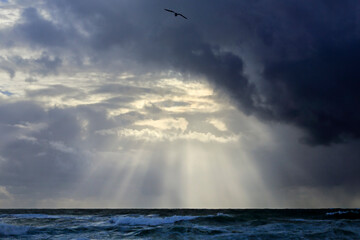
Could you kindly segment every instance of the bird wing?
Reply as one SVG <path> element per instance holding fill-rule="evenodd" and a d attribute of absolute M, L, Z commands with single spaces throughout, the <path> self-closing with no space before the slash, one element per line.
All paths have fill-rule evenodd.
<path fill-rule="evenodd" d="M 179 14 L 178 15 L 183 17 L 183 18 L 187 19 L 187 17 L 183 16 L 185 15 Z"/>
<path fill-rule="evenodd" d="M 163 10 L 170 12 L 175 13 L 173 10 L 165 9 Z"/>

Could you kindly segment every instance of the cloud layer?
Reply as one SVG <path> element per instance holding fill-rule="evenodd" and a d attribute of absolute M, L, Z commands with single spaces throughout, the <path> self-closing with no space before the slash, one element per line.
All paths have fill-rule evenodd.
<path fill-rule="evenodd" d="M 200 0 L 195 2 L 155 0 L 150 2 L 130 0 L 100 2 L 96 0 L 22 1 L 0 2 L 0 79 L 0 203 L 7 206 L 34 206 L 41 204 L 68 206 L 81 203 L 82 199 L 95 206 L 104 206 L 106 198 L 115 200 L 106 204 L 113 207 L 120 198 L 128 206 L 194 206 L 201 203 L 193 196 L 201 189 L 208 192 L 198 199 L 217 199 L 207 206 L 216 206 L 227 199 L 235 199 L 222 206 L 235 206 L 239 201 L 252 206 L 319 206 L 316 198 L 327 199 L 326 206 L 356 206 L 360 195 L 353 186 L 360 181 L 357 173 L 360 169 L 358 148 L 360 135 L 358 103 L 360 71 L 356 64 L 360 56 L 360 4 L 358 0 L 332 1 L 245 1 L 225 0 L 220 2 Z M 190 184 L 197 179 L 196 173 L 203 174 L 203 179 L 211 179 L 210 174 L 219 176 L 218 180 L 209 180 L 214 188 L 207 187 L 206 181 Z M 187 16 L 188 20 L 169 15 L 163 8 L 175 9 Z M 230 182 L 237 182 L 231 190 L 222 186 Z M 210 195 L 217 191 L 224 193 L 223 198 Z M 253 192 L 253 199 L 242 198 L 249 192 Z M 256 188 L 267 196 L 255 196 Z M 302 204 L 294 197 L 303 193 Z M 285 199 L 281 205 L 276 205 L 278 199 Z M 338 199 L 333 196 L 341 194 L 344 198 Z M 22 200 L 28 198 L 34 202 Z"/>
<path fill-rule="evenodd" d="M 232 1 L 208 4 L 204 2 L 173 4 L 190 15 L 190 21 L 170 20 L 172 25 L 164 21 L 165 13 L 159 12 L 165 1 L 155 1 L 150 5 L 138 2 L 116 1 L 103 4 L 96 1 L 61 1 L 52 6 L 54 11 L 59 8 L 78 24 L 76 28 L 57 30 L 57 25 L 49 26 L 38 22 L 39 16 L 33 13 L 29 16 L 37 29 L 42 28 L 51 36 L 38 39 L 28 35 L 30 42 L 51 47 L 53 43 L 51 35 L 61 40 L 71 32 L 71 36 L 77 36 L 77 41 L 82 42 L 98 55 L 106 54 L 110 61 L 121 56 L 125 56 L 138 63 L 160 68 L 173 68 L 177 71 L 203 76 L 218 87 L 228 92 L 236 101 L 241 110 L 265 119 L 289 123 L 299 127 L 305 131 L 305 141 L 310 144 L 332 144 L 358 138 L 360 133 L 357 124 L 360 115 L 350 106 L 359 101 L 357 92 L 360 73 L 356 65 L 356 59 L 360 56 L 359 35 L 358 0 L 348 0 L 341 3 L 335 1 L 305 2 L 290 2 L 246 1 L 239 3 Z M 261 81 L 255 85 L 252 74 L 245 74 L 245 65 L 257 64 L 251 68 L 255 68 Z M 86 37 L 82 36 L 80 29 L 84 30 Z M 257 62 L 252 63 L 248 54 Z M 34 25 L 28 25 L 30 33 Z M 116 54 L 109 54 L 110 48 Z M 235 8 L 240 11 L 230 11 Z M 93 60 L 98 61 L 92 54 Z"/>

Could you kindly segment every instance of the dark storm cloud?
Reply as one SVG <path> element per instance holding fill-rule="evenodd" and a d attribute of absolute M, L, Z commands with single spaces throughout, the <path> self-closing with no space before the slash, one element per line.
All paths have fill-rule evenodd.
<path fill-rule="evenodd" d="M 273 120 L 291 124 L 303 129 L 306 134 L 305 141 L 310 144 L 328 144 L 341 142 L 360 137 L 360 129 L 357 123 L 360 119 L 359 111 L 354 109 L 360 99 L 358 93 L 360 73 L 355 61 L 360 57 L 359 17 L 358 13 L 360 4 L 357 0 L 335 1 L 242 1 L 206 2 L 200 1 L 188 3 L 183 1 L 175 6 L 186 12 L 191 20 L 173 19 L 166 15 L 162 15 L 162 7 L 170 4 L 160 0 L 151 5 L 147 3 L 110 1 L 106 3 L 95 1 L 64 1 L 51 2 L 52 7 L 68 10 L 67 14 L 83 25 L 90 35 L 89 43 L 97 51 L 106 51 L 107 49 L 120 48 L 123 56 L 137 59 L 136 61 L 159 68 L 173 68 L 178 71 L 203 76 L 220 88 L 224 89 L 237 101 L 240 108 L 249 114 L 253 114 L 263 119 Z M 244 74 L 246 56 L 241 57 L 231 51 L 234 47 L 247 48 L 257 59 L 262 79 L 261 90 L 249 81 L 251 77 Z M 33 19 L 33 9 L 24 15 Z"/>
<path fill-rule="evenodd" d="M 360 41 L 355 42 L 345 43 L 339 47 L 337 45 L 321 47 L 314 56 L 304 58 L 295 60 L 284 60 L 274 63 L 269 64 L 266 68 L 264 74 L 266 79 L 270 82 L 272 90 L 269 95 L 269 101 L 273 107 L 272 116 L 277 119 L 279 119 L 293 123 L 305 129 L 310 134 L 310 138 L 305 139 L 309 143 L 318 144 L 328 144 L 334 142 L 341 142 L 353 138 L 360 138 L 360 128 L 358 123 L 360 119 L 360 115 L 356 109 L 360 100 L 360 95 L 357 93 L 360 88 L 360 69 L 355 65 L 360 56 Z"/>
<path fill-rule="evenodd" d="M 278 19 L 283 23 L 284 27 L 274 31 L 272 37 L 270 46 L 274 55 L 265 56 L 263 76 L 268 88 L 265 93 L 270 109 L 269 117 L 278 120 L 292 123 L 306 130 L 308 135 L 306 142 L 312 144 L 327 144 L 345 141 L 351 139 L 360 137 L 360 129 L 357 123 L 360 119 L 360 114 L 356 109 L 360 99 L 357 90 L 360 86 L 360 71 L 356 63 L 360 56 L 360 23 L 358 15 L 360 5 L 358 1 L 325 1 L 314 4 L 311 9 L 308 5 L 285 6 L 289 15 L 286 19 Z M 300 36 L 292 39 L 293 35 Z"/>
<path fill-rule="evenodd" d="M 0 121 L 0 126 L 6 137 L 1 139 L 0 150 L 2 160 L 0 164 L 0 185 L 5 185 L 12 194 L 32 194 L 35 198 L 42 197 L 57 196 L 64 189 L 69 187 L 75 180 L 79 178 L 86 167 L 86 163 L 80 153 L 76 151 L 76 145 L 79 141 L 80 128 L 77 119 L 69 111 L 57 109 L 46 111 L 39 106 L 28 102 L 19 102 L 11 104 L 1 104 L 0 109 L 1 114 Z"/>
<path fill-rule="evenodd" d="M 50 47 L 59 46 L 64 46 L 65 44 L 66 36 L 65 32 L 57 27 L 51 22 L 43 18 L 39 13 L 37 9 L 29 7 L 31 8 L 26 8 L 23 12 L 21 18 L 23 22 L 15 26 L 14 32 L 18 34 L 21 37 L 25 39 L 29 43 L 33 44 L 37 46 L 52 46 Z"/>

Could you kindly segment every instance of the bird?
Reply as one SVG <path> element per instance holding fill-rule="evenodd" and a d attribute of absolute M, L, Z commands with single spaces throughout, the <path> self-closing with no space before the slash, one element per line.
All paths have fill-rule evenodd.
<path fill-rule="evenodd" d="M 169 9 L 163 9 L 166 11 L 174 13 L 174 15 L 175 17 L 180 16 L 186 19 L 188 18 L 186 17 L 180 13 L 174 11 Z"/>

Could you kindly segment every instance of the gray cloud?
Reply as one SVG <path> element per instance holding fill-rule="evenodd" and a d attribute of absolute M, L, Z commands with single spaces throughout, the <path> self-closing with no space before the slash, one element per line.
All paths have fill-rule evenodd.
<path fill-rule="evenodd" d="M 6 134 L 7 138 L 2 138 L 2 144 L 0 144 L 0 152 L 2 158 L 0 172 L 0 184 L 7 187 L 9 192 L 16 196 L 21 195 L 32 195 L 33 198 L 39 199 L 52 196 L 58 196 L 64 189 L 68 189 L 81 175 L 86 168 L 86 162 L 79 152 L 69 149 L 75 149 L 78 142 L 79 130 L 76 119 L 67 115 L 65 110 L 53 109 L 48 112 L 44 111 L 41 107 L 31 103 L 19 102 L 20 103 L 2 105 L 0 111 L 2 116 L 0 120 L 0 125 Z"/>
<path fill-rule="evenodd" d="M 27 77 L 24 81 L 28 83 L 34 83 L 38 81 L 37 79 L 30 77 L 28 79 Z"/>
<path fill-rule="evenodd" d="M 288 204 L 289 207 L 310 206 L 339 206 L 352 205 L 354 200 L 358 198 L 360 191 L 356 187 L 360 182 L 360 178 L 357 173 L 360 169 L 360 165 L 358 160 L 360 155 L 358 141 L 348 145 L 339 144 L 335 147 L 330 148 L 322 147 L 315 148 L 304 145 L 301 146 L 292 144 L 287 137 L 288 142 L 279 144 L 276 149 L 270 150 L 257 150 L 253 153 L 254 159 L 264 181 L 271 191 L 282 204 Z"/>
<path fill-rule="evenodd" d="M 127 85 L 119 84 L 105 84 L 103 85 L 92 92 L 93 93 L 98 93 L 96 94 L 103 93 L 119 93 L 129 95 L 137 95 L 147 93 L 152 93 L 155 91 L 151 88 L 137 87 Z"/>
<path fill-rule="evenodd" d="M 15 26 L 0 30 L 2 49 L 15 50 L 20 47 L 38 51 L 40 55 L 28 57 L 17 53 L 2 57 L 0 68 L 14 79 L 21 72 L 40 80 L 44 75 L 100 70 L 114 76 L 125 71 L 143 74 L 139 79 L 132 77 L 127 80 L 135 84 L 117 83 L 111 76 L 98 79 L 89 91 L 73 88 L 61 82 L 39 89 L 27 89 L 25 97 L 33 99 L 56 97 L 83 99 L 87 93 L 94 97 L 106 94 L 107 98 L 95 103 L 62 108 L 26 102 L 0 103 L 0 127 L 2 134 L 0 141 L 0 186 L 6 185 L 10 194 L 30 192 L 36 188 L 44 194 L 56 194 L 53 187 L 61 182 L 61 189 L 71 189 L 71 182 L 78 182 L 86 171 L 88 153 L 100 156 L 105 153 L 145 148 L 152 144 L 109 134 L 97 134 L 95 132 L 131 128 L 138 130 L 143 128 L 132 126 L 136 121 L 166 117 L 185 118 L 189 123 L 187 131 L 223 134 L 206 121 L 210 113 L 169 113 L 164 108 L 188 106 L 189 102 L 178 100 L 166 100 L 146 103 L 142 109 L 130 109 L 130 104 L 148 95 L 182 95 L 173 89 L 161 89 L 153 81 L 165 72 L 173 71 L 181 74 L 181 80 L 199 78 L 208 80 L 220 96 L 225 92 L 246 116 L 225 112 L 217 112 L 217 117 L 224 117 L 230 132 L 239 133 L 249 143 L 246 149 L 253 158 L 269 190 L 275 192 L 279 189 L 286 189 L 287 193 L 281 192 L 279 199 L 296 195 L 296 189 L 317 189 L 329 198 L 333 193 L 331 189 L 342 187 L 347 204 L 359 194 L 356 187 L 360 182 L 358 140 L 360 136 L 358 104 L 359 100 L 359 68 L 355 65 L 360 55 L 359 4 L 358 0 L 332 1 L 221 1 L 171 2 L 159 0 L 149 2 L 135 1 L 58 0 L 44 2 L 43 9 L 25 8 Z M 161 193 L 165 187 L 160 174 L 162 161 L 160 152 L 166 150 L 166 143 L 158 145 L 159 160 L 146 171 L 135 170 L 145 178 L 135 184 L 144 194 L 155 201 L 154 193 Z M 263 139 L 256 139 L 253 126 L 258 124 L 253 116 L 271 126 L 275 149 L 266 145 L 252 150 L 251 143 L 257 147 Z M 189 17 L 189 21 L 175 18 L 162 10 L 166 7 L 177 9 Z M 90 180 L 99 189 L 112 177 L 106 177 L 105 171 L 96 173 L 100 181 Z M 109 116 L 107 111 L 129 106 L 128 112 Z M 125 167 L 113 181 L 126 179 Z M 315 148 L 296 143 L 298 138 L 309 145 L 319 145 Z M 302 131 L 295 133 L 284 125 L 294 126 Z M 233 159 L 238 159 L 239 150 L 232 149 Z M 95 196 L 99 191 L 88 187 L 88 191 Z M 180 200 L 178 193 L 172 196 L 174 203 Z M 46 11 L 50 18 L 43 16 L 40 10 Z M 154 73 L 147 79 L 144 73 Z M 30 78 L 26 82 L 38 83 Z M 266 134 L 257 132 L 260 137 Z"/>
<path fill-rule="evenodd" d="M 65 95 L 70 95 L 76 93 L 80 92 L 79 91 L 73 88 L 68 87 L 58 84 L 57 85 L 53 85 L 48 87 L 44 89 L 34 90 L 27 90 L 26 93 L 28 97 L 40 97 L 44 96 L 51 97 Z"/>
<path fill-rule="evenodd" d="M 15 74 L 15 73 L 14 69 L 11 68 L 7 66 L 1 66 L 0 69 L 1 69 L 8 73 L 10 78 L 14 78 Z"/>
<path fill-rule="evenodd" d="M 21 16 L 22 21 L 23 22 L 15 26 L 14 31 L 15 33 L 20 35 L 27 42 L 36 46 L 48 46 L 52 47 L 59 46 L 65 46 L 66 36 L 65 32 L 61 29 L 59 29 L 56 25 L 49 21 L 43 18 L 39 13 L 36 8 L 29 7 L 24 10 Z"/>
<path fill-rule="evenodd" d="M 19 57 L 15 57 L 11 58 L 12 62 L 19 68 L 20 66 L 22 70 L 27 69 L 29 69 L 29 72 L 33 73 L 37 73 L 42 75 L 46 75 L 50 73 L 56 73 L 58 68 L 62 65 L 62 60 L 58 57 L 51 57 L 45 52 L 44 52 L 41 57 L 33 59 L 26 59 Z"/>
<path fill-rule="evenodd" d="M 43 52 L 41 56 L 36 58 L 24 58 L 21 56 L 8 56 L 7 59 L 0 58 L 0 64 L 4 66 L 0 68 L 4 70 L 9 74 L 10 78 L 14 78 L 17 71 L 19 71 L 36 75 L 40 75 L 42 76 L 52 74 L 57 74 L 58 68 L 62 65 L 62 61 L 59 57 L 55 57 L 49 56 L 47 52 Z"/>
<path fill-rule="evenodd" d="M 355 0 L 349 0 L 339 3 L 335 1 L 305 2 L 288 2 L 248 1 L 236 3 L 230 0 L 220 3 L 184 3 L 177 5 L 190 16 L 190 21 L 171 20 L 171 24 L 165 24 L 169 17 L 161 12 L 167 2 L 158 0 L 152 5 L 136 2 L 111 2 L 104 4 L 94 1 L 78 2 L 64 1 L 50 4 L 52 7 L 70 10 L 69 15 L 79 23 L 89 34 L 88 42 L 93 49 L 101 53 L 115 49 L 115 58 L 119 53 L 141 63 L 159 68 L 173 68 L 178 71 L 203 76 L 220 88 L 224 89 L 237 101 L 240 108 L 249 114 L 253 114 L 262 119 L 273 120 L 291 124 L 303 129 L 306 135 L 305 141 L 310 144 L 329 144 L 359 138 L 359 130 L 356 123 L 359 117 L 356 111 L 352 111 L 349 103 L 358 102 L 357 86 L 358 70 L 354 65 L 359 55 L 359 19 L 356 14 L 360 4 Z M 232 48 L 244 47 L 258 60 L 260 76 L 263 80 L 260 89 L 250 82 L 252 77 L 244 74 L 244 61 L 248 61 L 246 55 L 233 53 Z M 334 100 L 329 103 L 329 95 Z"/>

